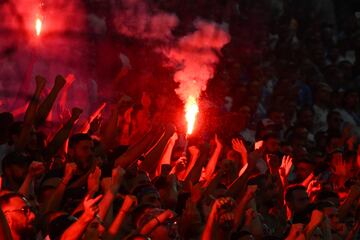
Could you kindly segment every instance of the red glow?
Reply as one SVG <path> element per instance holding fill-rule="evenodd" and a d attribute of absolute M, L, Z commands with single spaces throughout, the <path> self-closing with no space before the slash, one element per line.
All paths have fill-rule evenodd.
<path fill-rule="evenodd" d="M 185 117 L 187 124 L 187 133 L 188 135 L 192 134 L 194 127 L 194 126 L 196 119 L 197 114 L 199 111 L 199 110 L 195 97 L 191 96 L 187 99 L 185 106 Z"/>
<path fill-rule="evenodd" d="M 39 36 L 40 36 L 41 31 L 42 27 L 42 22 L 40 18 L 37 18 L 35 24 L 36 35 Z"/>

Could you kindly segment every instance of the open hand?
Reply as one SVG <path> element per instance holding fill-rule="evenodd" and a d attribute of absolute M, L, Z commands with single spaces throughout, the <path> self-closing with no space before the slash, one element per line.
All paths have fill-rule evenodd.
<path fill-rule="evenodd" d="M 239 138 L 236 138 L 232 139 L 232 146 L 233 150 L 234 150 L 242 155 L 245 154 L 247 154 L 247 150 L 242 140 L 237 139 Z"/>
<path fill-rule="evenodd" d="M 283 156 L 281 165 L 279 169 L 279 171 L 280 175 L 286 178 L 289 176 L 291 170 L 293 165 L 292 161 L 292 157 L 290 156 Z"/>

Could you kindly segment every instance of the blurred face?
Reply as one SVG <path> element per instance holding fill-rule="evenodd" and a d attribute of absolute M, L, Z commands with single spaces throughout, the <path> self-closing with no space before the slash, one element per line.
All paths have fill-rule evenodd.
<path fill-rule="evenodd" d="M 328 128 L 331 129 L 335 129 L 339 130 L 341 129 L 342 119 L 339 113 L 334 113 L 329 119 L 328 124 Z"/>
<path fill-rule="evenodd" d="M 327 90 L 323 89 L 320 89 L 318 92 L 318 96 L 317 96 L 320 102 L 324 103 L 325 104 L 329 103 L 330 101 L 331 92 Z"/>
<path fill-rule="evenodd" d="M 312 128 L 313 124 L 313 112 L 310 110 L 305 110 L 301 113 L 299 121 L 304 127 L 308 128 Z"/>
<path fill-rule="evenodd" d="M 142 204 L 151 204 L 155 206 L 157 208 L 161 208 L 161 203 L 159 194 L 154 193 L 150 193 L 143 196 L 143 197 L 141 201 Z"/>
<path fill-rule="evenodd" d="M 324 214 L 329 218 L 330 222 L 331 228 L 333 231 L 337 231 L 338 226 L 340 222 L 339 219 L 338 215 L 338 211 L 337 208 L 333 207 L 328 207 L 323 209 Z"/>
<path fill-rule="evenodd" d="M 7 177 L 11 178 L 11 179 L 17 183 L 21 184 L 24 180 L 26 176 L 28 171 L 28 167 L 25 165 L 11 165 L 13 166 L 8 166 L 10 167 L 6 170 L 5 170 Z"/>
<path fill-rule="evenodd" d="M 276 138 L 271 138 L 267 139 L 264 143 L 264 146 L 267 153 L 274 153 L 278 152 L 280 148 L 280 144 L 278 139 Z"/>
<path fill-rule="evenodd" d="M 358 93 L 351 93 L 346 96 L 345 103 L 346 107 L 351 108 L 352 108 L 356 107 L 359 103 L 359 97 Z"/>
<path fill-rule="evenodd" d="M 251 117 L 251 111 L 249 107 L 248 106 L 244 106 L 240 108 L 239 112 L 241 119 L 243 119 L 245 123 L 248 123 Z"/>
<path fill-rule="evenodd" d="M 300 190 L 295 190 L 293 193 L 293 198 L 289 205 L 289 207 L 293 213 L 300 213 L 306 210 L 307 207 L 309 203 L 309 198 L 305 190 L 299 189 Z"/>
<path fill-rule="evenodd" d="M 90 163 L 91 158 L 93 155 L 93 150 L 94 144 L 93 146 L 93 141 L 89 140 L 83 140 L 76 144 L 74 148 L 73 156 L 76 163 L 80 164 L 81 167 L 87 167 Z"/>
<path fill-rule="evenodd" d="M 284 117 L 284 113 L 282 112 L 273 112 L 272 114 L 271 112 L 270 118 L 275 124 L 279 125 L 283 125 L 285 121 Z"/>
<path fill-rule="evenodd" d="M 313 166 L 312 165 L 305 162 L 300 162 L 296 164 L 296 175 L 298 179 L 298 180 L 302 181 L 302 180 L 306 179 L 306 177 L 310 175 L 313 170 Z"/>
<path fill-rule="evenodd" d="M 16 233 L 23 237 L 29 238 L 35 231 L 35 214 L 31 209 L 29 204 L 19 197 L 15 197 L 10 200 L 10 203 L 3 207 L 2 209 L 11 229 L 11 231 Z"/>

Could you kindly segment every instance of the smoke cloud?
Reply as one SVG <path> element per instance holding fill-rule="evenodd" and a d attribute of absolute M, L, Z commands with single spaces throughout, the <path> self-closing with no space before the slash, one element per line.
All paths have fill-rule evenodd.
<path fill-rule="evenodd" d="M 219 61 L 222 47 L 230 41 L 230 35 L 219 25 L 213 22 L 209 22 L 199 19 L 194 22 L 194 24 L 196 31 L 177 40 L 177 45 L 169 50 L 163 50 L 164 55 L 170 60 L 170 64 L 177 69 L 174 75 L 174 81 L 179 83 L 179 87 L 175 90 L 182 101 L 186 102 L 189 97 L 199 98 L 201 92 L 206 90 L 208 80 L 214 76 L 216 65 Z"/>
<path fill-rule="evenodd" d="M 122 34 L 129 37 L 134 37 L 139 39 L 150 40 L 159 40 L 163 41 L 168 40 L 172 38 L 172 30 L 177 26 L 179 21 L 176 15 L 167 13 L 159 10 L 151 9 L 150 8 L 146 1 L 140 0 L 122 0 L 121 2 L 122 4 L 121 9 L 117 10 L 115 20 L 114 20 L 117 31 Z"/>
<path fill-rule="evenodd" d="M 156 10 L 151 9 L 145 0 L 122 0 L 122 11 L 118 10 L 115 19 L 115 24 L 118 32 L 129 37 L 146 40 L 159 40 L 163 43 L 162 47 L 155 49 L 163 54 L 169 60 L 163 65 L 173 67 L 177 70 L 174 76 L 174 82 L 179 83 L 179 87 L 175 90 L 181 100 L 185 102 L 191 96 L 198 99 L 202 91 L 205 91 L 209 80 L 214 76 L 216 65 L 219 61 L 220 52 L 223 46 L 230 41 L 230 36 L 226 30 L 216 23 L 198 19 L 194 21 L 195 31 L 187 35 L 177 39 L 172 35 L 172 31 L 178 25 L 179 21 L 176 15 Z"/>

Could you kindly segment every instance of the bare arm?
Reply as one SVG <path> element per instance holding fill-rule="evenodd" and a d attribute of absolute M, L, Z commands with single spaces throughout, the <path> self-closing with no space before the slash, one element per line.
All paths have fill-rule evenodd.
<path fill-rule="evenodd" d="M 339 208 L 338 212 L 339 216 L 340 221 L 341 220 L 345 219 L 349 212 L 352 208 L 353 203 L 359 199 L 360 193 L 360 185 L 353 185 L 350 190 L 349 194 L 347 198 L 344 202 Z"/>
<path fill-rule="evenodd" d="M 235 198 L 241 191 L 245 191 L 245 187 L 247 186 L 247 182 L 253 171 L 256 167 L 256 161 L 260 156 L 261 152 L 257 152 L 253 154 L 251 158 L 249 156 L 248 162 L 247 160 L 248 163 L 244 172 L 231 184 L 226 193 L 226 197 L 227 196 Z"/>
<path fill-rule="evenodd" d="M 118 157 L 115 161 L 115 166 L 120 166 L 123 168 L 125 168 L 132 164 L 135 161 L 152 146 L 151 144 L 153 143 L 155 139 L 159 139 L 163 133 L 162 129 L 160 128 L 154 128 L 148 133 L 137 143 L 129 148 L 125 153 Z"/>
<path fill-rule="evenodd" d="M 116 107 L 114 107 L 111 112 L 111 113 L 110 117 L 105 125 L 105 127 L 104 131 L 102 135 L 102 140 L 107 147 L 109 148 L 113 147 L 116 142 L 113 140 L 116 139 L 116 134 L 118 126 L 118 108 Z"/>
<path fill-rule="evenodd" d="M 62 75 L 57 75 L 55 79 L 55 83 L 49 94 L 42 103 L 39 107 L 35 121 L 35 126 L 40 126 L 40 125 L 45 123 L 46 119 L 49 114 L 56 99 L 59 93 L 64 86 L 66 82 Z"/>
<path fill-rule="evenodd" d="M 99 205 L 99 217 L 103 220 L 104 220 L 115 198 L 116 194 L 117 194 L 125 172 L 122 168 L 118 167 L 114 169 L 113 168 L 112 174 L 110 187 L 101 201 Z"/>
<path fill-rule="evenodd" d="M 159 176 L 161 172 L 161 166 L 164 164 L 170 165 L 171 163 L 171 157 L 173 149 L 175 145 L 176 141 L 178 137 L 176 131 L 170 139 L 169 139 L 167 144 L 160 159 L 159 163 L 156 170 L 156 176 Z"/>
<path fill-rule="evenodd" d="M 82 237 L 85 232 L 87 227 L 94 219 L 99 210 L 97 206 L 97 204 L 100 200 L 102 196 L 103 195 L 99 195 L 99 196 L 93 199 L 90 199 L 90 197 L 86 196 L 83 205 L 84 203 L 84 212 L 78 220 L 78 221 L 74 222 L 70 227 L 65 230 L 61 237 L 61 240 L 77 240 L 82 239 Z"/>
<path fill-rule="evenodd" d="M 202 169 L 205 163 L 208 158 L 209 153 L 208 149 L 204 146 L 203 146 L 201 151 L 199 159 L 196 161 L 193 167 L 185 179 L 185 182 L 190 182 L 194 184 L 198 182 L 200 178 Z"/>
<path fill-rule="evenodd" d="M 164 134 L 159 141 L 145 156 L 145 160 L 141 163 L 141 168 L 145 169 L 151 176 L 155 172 L 156 168 L 159 163 L 162 154 L 169 140 L 174 133 L 175 132 L 175 128 L 170 125 L 166 127 L 165 134 Z"/>
<path fill-rule="evenodd" d="M 15 144 L 16 148 L 19 149 L 24 149 L 28 142 L 30 137 L 31 130 L 33 126 L 35 120 L 36 114 L 40 99 L 40 95 L 45 85 L 46 81 L 43 77 L 39 76 L 36 76 L 36 88 L 25 114 L 24 121 L 19 137 L 19 139 Z"/>
<path fill-rule="evenodd" d="M 98 109 L 89 117 L 89 121 L 86 122 L 82 128 L 80 132 L 83 133 L 93 134 L 91 127 L 91 124 L 95 122 L 96 120 L 101 118 L 101 114 L 105 107 L 106 107 L 106 103 L 102 103 Z"/>
<path fill-rule="evenodd" d="M 20 193 L 26 196 L 32 195 L 33 193 L 33 196 L 35 192 L 33 183 L 34 179 L 44 173 L 45 169 L 45 167 L 43 163 L 41 162 L 34 161 L 30 164 L 29 168 L 28 173 L 25 178 L 25 179 L 20 188 L 18 191 Z"/>
<path fill-rule="evenodd" d="M 68 138 L 73 127 L 75 123 L 78 119 L 80 115 L 82 112 L 82 110 L 78 108 L 73 108 L 71 117 L 65 125 L 57 132 L 53 138 L 46 147 L 45 150 L 45 154 L 46 158 L 49 158 L 53 156 L 65 143 Z"/>
<path fill-rule="evenodd" d="M 129 145 L 130 141 L 130 130 L 131 118 L 131 114 L 133 110 L 133 108 L 130 108 L 125 111 L 121 128 L 120 136 L 119 141 L 120 145 Z"/>
<path fill-rule="evenodd" d="M 46 205 L 45 209 L 45 213 L 53 211 L 59 209 L 67 185 L 71 179 L 73 175 L 76 170 L 76 164 L 74 163 L 67 163 L 65 167 L 65 174 L 62 180 L 51 197 Z"/>
<path fill-rule="evenodd" d="M 136 198 L 135 196 L 127 195 L 122 206 L 114 220 L 109 228 L 107 232 L 107 238 L 105 239 L 115 239 L 119 231 L 126 216 L 126 215 L 130 209 L 136 202 Z"/>
<path fill-rule="evenodd" d="M 222 145 L 219 139 L 218 138 L 216 134 L 215 137 L 216 147 L 208 162 L 205 169 L 205 179 L 208 181 L 210 181 L 214 172 L 220 155 L 222 150 Z"/>

